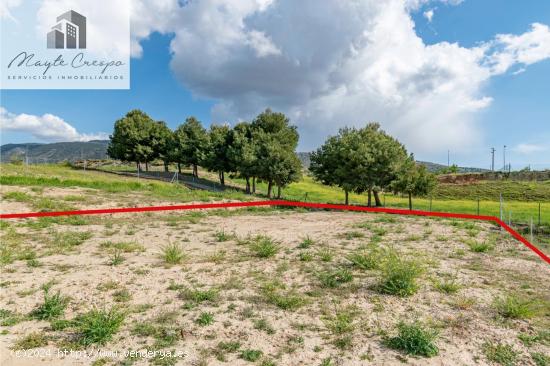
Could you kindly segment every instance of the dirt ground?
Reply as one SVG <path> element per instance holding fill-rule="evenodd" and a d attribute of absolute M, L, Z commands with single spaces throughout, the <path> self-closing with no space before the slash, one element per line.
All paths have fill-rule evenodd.
<path fill-rule="evenodd" d="M 550 267 L 529 250 L 490 224 L 357 213 L 261 209 L 237 211 L 218 210 L 189 213 L 169 213 L 93 216 L 73 220 L 14 220 L 2 225 L 2 239 L 10 245 L 2 269 L 0 303 L 3 319 L 16 319 L 1 323 L 0 347 L 2 365 L 250 365 L 492 365 L 489 345 L 508 345 L 513 351 L 517 365 L 537 365 L 533 353 L 550 355 L 548 340 L 528 342 L 522 340 L 529 336 L 535 338 L 550 326 Z M 70 299 L 61 319 L 71 320 L 92 309 L 120 309 L 125 315 L 123 324 L 106 344 L 78 348 L 78 328 L 54 329 L 53 320 L 39 320 L 29 315 L 44 301 L 42 286 L 51 281 L 50 293 L 59 292 Z M 424 269 L 417 280 L 418 288 L 409 296 L 396 296 L 379 290 L 382 272 L 376 263 L 371 270 L 354 265 L 349 256 L 359 250 L 383 253 L 390 250 L 418 263 Z M 388 346 L 387 339 L 396 336 L 398 322 L 420 322 L 437 333 L 438 354 L 431 357 L 413 356 Z M 532 299 L 538 310 L 525 318 L 508 318 L 499 313 L 495 300 L 512 294 L 522 299 Z M 331 286 L 323 282 L 323 274 L 345 269 L 353 278 Z M 254 242 L 266 237 L 275 248 L 273 255 L 263 257 L 255 251 Z M 185 254 L 179 263 L 169 264 L 164 257 L 169 246 L 177 246 Z M 24 338 L 36 333 L 41 340 L 31 352 L 23 353 Z M 157 351 L 156 355 L 131 358 L 124 355 L 127 350 Z M 471 243 L 494 242 L 487 251 L 475 252 Z M 344 328 L 332 326 L 344 315 L 349 318 Z M 161 351 L 181 352 L 177 357 L 159 357 Z M 205 299 L 193 294 L 195 290 L 216 294 Z M 442 290 L 441 283 L 455 283 L 456 289 Z M 206 312 L 211 318 L 208 323 L 197 321 Z M 3 211 L 17 211 L 18 207 L 3 207 Z M 375 262 L 383 263 L 383 257 L 376 257 Z M 70 353 L 60 356 L 61 349 Z"/>

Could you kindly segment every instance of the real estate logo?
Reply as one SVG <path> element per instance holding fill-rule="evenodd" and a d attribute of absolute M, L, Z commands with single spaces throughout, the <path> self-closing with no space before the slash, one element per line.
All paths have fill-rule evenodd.
<path fill-rule="evenodd" d="M 130 89 L 130 0 L 71 0 L 69 7 L 59 0 L 23 1 L 13 13 L 13 17 L 0 23 L 0 37 L 2 48 L 0 55 L 0 89 Z"/>
<path fill-rule="evenodd" d="M 73 10 L 69 10 L 56 18 L 57 24 L 53 26 L 51 31 L 47 33 L 47 48 L 64 49 L 62 48 L 73 49 L 77 48 L 82 49 L 86 49 L 86 17 Z"/>

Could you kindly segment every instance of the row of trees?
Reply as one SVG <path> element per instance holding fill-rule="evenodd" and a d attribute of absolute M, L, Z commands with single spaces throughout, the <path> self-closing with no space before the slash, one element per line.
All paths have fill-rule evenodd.
<path fill-rule="evenodd" d="M 174 131 L 170 130 L 164 121 L 155 121 L 142 111 L 134 109 L 115 122 L 114 131 L 110 138 L 108 153 L 111 158 L 136 163 L 138 170 L 143 162 L 147 171 L 151 162 L 158 159 L 163 160 L 166 172 L 170 163 L 177 163 L 179 173 L 182 166 L 192 166 L 193 176 L 198 177 L 198 166 L 217 172 L 221 186 L 225 184 L 225 173 L 231 173 L 245 179 L 247 193 L 255 193 L 257 180 L 266 181 L 268 186 L 267 196 L 271 198 L 274 185 L 278 188 L 277 196 L 280 197 L 281 188 L 300 179 L 302 167 L 295 151 L 298 144 L 299 136 L 295 126 L 291 126 L 287 117 L 281 113 L 275 113 L 268 109 L 250 122 L 242 122 L 231 128 L 226 125 L 213 125 L 207 131 L 196 118 L 190 117 Z"/>
<path fill-rule="evenodd" d="M 428 172 L 424 165 L 417 165 L 412 154 L 408 155 L 406 149 L 399 141 L 385 133 L 377 123 L 371 123 L 362 129 L 349 128 L 341 129 L 337 135 L 329 137 L 323 145 L 311 155 L 311 162 L 310 171 L 316 179 L 324 184 L 337 186 L 343 189 L 345 193 L 345 203 L 349 204 L 349 192 L 368 193 L 368 205 L 371 206 L 372 195 L 377 206 L 381 206 L 379 194 L 381 190 L 407 194 L 409 199 L 409 208 L 412 209 L 412 195 L 427 195 L 435 186 L 436 182 L 434 176 Z"/>

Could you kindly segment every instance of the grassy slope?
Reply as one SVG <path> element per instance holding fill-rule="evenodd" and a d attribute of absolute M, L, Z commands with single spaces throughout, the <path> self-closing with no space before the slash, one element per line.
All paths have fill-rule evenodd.
<path fill-rule="evenodd" d="M 54 186 L 63 187 L 72 186 L 101 189 L 110 192 L 119 192 L 140 191 L 153 196 L 181 201 L 202 200 L 221 198 L 248 199 L 249 197 L 241 193 L 230 191 L 222 194 L 189 190 L 184 187 L 167 183 L 142 180 L 89 171 L 74 170 L 62 165 L 35 165 L 27 167 L 3 163 L 0 167 L 0 183 L 8 185 L 37 186 Z M 449 199 L 459 197 L 480 197 L 480 215 L 499 216 L 498 192 L 502 190 L 505 201 L 506 219 L 511 211 L 512 221 L 529 222 L 532 216 L 535 223 L 538 219 L 539 202 L 528 202 L 533 197 L 541 198 L 541 223 L 550 225 L 550 183 L 490 182 L 464 186 L 454 186 L 446 185 L 440 186 L 434 195 L 431 208 L 434 211 L 442 211 L 477 214 L 477 200 L 473 199 Z M 311 177 L 305 176 L 302 181 L 292 184 L 283 191 L 283 198 L 287 199 L 320 202 L 343 203 L 344 195 L 340 188 L 324 186 L 313 181 Z M 386 206 L 407 208 L 408 204 L 406 198 L 388 194 L 382 197 Z M 415 198 L 413 202 L 415 209 L 430 210 L 430 199 Z M 366 195 L 350 194 L 351 204 L 366 204 Z M 200 171 L 201 176 L 215 179 L 215 175 Z M 266 192 L 265 184 L 258 182 L 258 191 Z M 242 180 L 234 179 L 233 183 L 242 184 Z"/>

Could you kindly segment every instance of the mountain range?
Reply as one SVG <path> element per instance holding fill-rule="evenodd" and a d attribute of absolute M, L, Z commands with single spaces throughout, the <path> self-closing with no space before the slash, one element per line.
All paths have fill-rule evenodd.
<path fill-rule="evenodd" d="M 86 159 L 93 160 L 108 159 L 107 152 L 108 140 L 94 140 L 86 142 L 73 142 L 39 143 L 5 144 L 0 146 L 0 162 L 8 162 L 16 160 L 25 161 L 29 163 L 54 163 L 64 161 L 73 161 Z M 447 167 L 437 163 L 418 161 L 422 164 L 426 166 L 429 171 L 436 172 Z M 304 167 L 308 168 L 310 164 L 310 152 L 297 152 L 298 155 Z M 458 172 L 482 172 L 488 170 L 468 167 L 460 167 Z"/>

